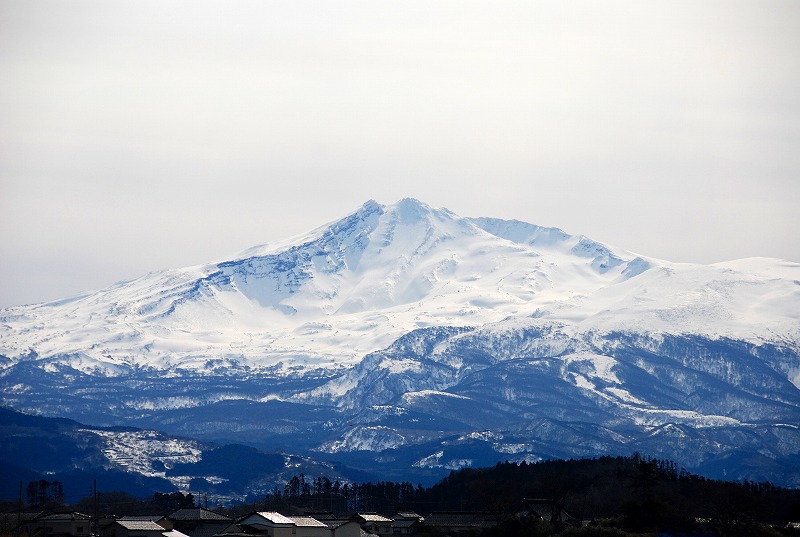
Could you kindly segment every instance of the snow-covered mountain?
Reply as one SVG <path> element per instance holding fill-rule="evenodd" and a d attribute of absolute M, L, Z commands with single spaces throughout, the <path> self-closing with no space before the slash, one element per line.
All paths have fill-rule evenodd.
<path fill-rule="evenodd" d="M 380 452 L 404 468 L 445 467 L 496 458 L 558 456 L 646 450 L 678 459 L 682 449 L 696 467 L 706 463 L 741 474 L 747 467 L 724 462 L 757 453 L 775 473 L 800 455 L 800 263 L 758 258 L 711 265 L 677 264 L 641 256 L 552 228 L 490 218 L 464 218 L 408 198 L 386 207 L 371 200 L 345 218 L 283 243 L 255 247 L 228 261 L 152 274 L 99 291 L 50 303 L 0 310 L 0 380 L 7 405 L 108 424 L 123 421 L 216 439 L 235 432 L 266 448 L 285 441 L 322 454 Z"/>
<path fill-rule="evenodd" d="M 55 302 L 7 309 L 1 312 L 0 352 L 13 360 L 33 351 L 41 357 L 54 357 L 85 373 L 99 368 L 112 375 L 121 366 L 204 369 L 210 361 L 235 360 L 254 367 L 283 365 L 308 367 L 352 365 L 367 353 L 381 349 L 408 331 L 427 326 L 478 326 L 512 317 L 535 317 L 567 322 L 585 329 L 635 328 L 639 330 L 706 334 L 721 337 L 798 341 L 798 306 L 800 269 L 795 263 L 758 259 L 711 266 L 670 264 L 611 249 L 587 238 L 515 221 L 461 218 L 448 211 L 432 209 L 415 200 L 406 199 L 385 208 L 372 200 L 348 217 L 283 244 L 253 248 L 231 261 L 155 273 L 96 292 Z"/>

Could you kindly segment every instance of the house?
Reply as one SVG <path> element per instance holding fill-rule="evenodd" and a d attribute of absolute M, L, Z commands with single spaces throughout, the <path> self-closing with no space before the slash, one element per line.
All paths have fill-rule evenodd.
<path fill-rule="evenodd" d="M 297 536 L 308 537 L 331 537 L 331 532 L 327 525 L 309 516 L 287 516 L 287 518 L 292 521 L 295 526 Z"/>
<path fill-rule="evenodd" d="M 331 529 L 331 537 L 361 537 L 363 531 L 359 523 L 353 520 L 336 521 L 338 522 L 332 526 L 327 520 L 326 523 Z"/>
<path fill-rule="evenodd" d="M 22 524 L 21 528 L 21 532 L 26 533 L 32 537 L 89 537 L 92 532 L 92 517 L 79 512 L 68 512 L 66 513 L 54 513 L 46 515 L 41 515 Z"/>
<path fill-rule="evenodd" d="M 5 535 L 17 535 L 17 529 L 19 526 L 19 537 L 29 537 L 28 531 L 32 530 L 32 526 L 28 523 L 43 515 L 42 511 L 35 512 L 26 512 L 4 513 L 0 514 L 0 534 Z"/>
<path fill-rule="evenodd" d="M 280 513 L 269 511 L 253 512 L 238 520 L 237 525 L 247 532 L 252 533 L 263 534 L 269 537 L 291 537 L 297 535 L 295 525 L 293 521 Z"/>
<path fill-rule="evenodd" d="M 173 521 L 174 529 L 191 537 L 212 537 L 215 535 L 240 532 L 241 528 L 236 525 L 231 517 L 225 516 L 203 508 L 184 508 L 176 511 L 170 514 L 169 518 Z"/>
<path fill-rule="evenodd" d="M 163 537 L 163 533 L 165 532 L 165 528 L 155 522 L 148 520 L 128 520 L 118 519 L 103 530 L 106 537 Z"/>
<path fill-rule="evenodd" d="M 581 526 L 582 524 L 580 520 L 573 517 L 564 511 L 562 507 L 562 503 L 558 502 L 554 499 L 545 499 L 523 498 L 523 509 L 522 514 L 540 520 L 546 521 L 551 523 L 557 528 L 563 528 L 566 526 Z"/>
<path fill-rule="evenodd" d="M 350 518 L 359 523 L 362 528 L 371 533 L 377 534 L 382 536 L 387 535 L 392 535 L 392 519 L 383 516 L 376 513 L 357 513 Z"/>
<path fill-rule="evenodd" d="M 163 527 L 166 530 L 170 530 L 174 529 L 174 521 L 167 516 L 159 515 L 129 515 L 118 518 L 118 520 L 129 521 L 151 521 L 156 523 Z"/>
<path fill-rule="evenodd" d="M 393 535 L 409 535 L 415 532 L 415 530 L 423 521 L 423 517 L 417 513 L 411 512 L 398 512 L 392 518 L 392 525 Z"/>
<path fill-rule="evenodd" d="M 336 519 L 327 515 L 323 521 L 311 516 L 286 516 L 276 512 L 255 512 L 238 520 L 237 524 L 245 531 L 251 534 L 258 534 L 270 537 L 359 537 L 361 533 L 361 527 L 359 523 L 353 520 Z"/>
<path fill-rule="evenodd" d="M 424 525 L 438 528 L 444 533 L 453 534 L 457 535 L 462 534 L 476 533 L 487 528 L 497 526 L 497 520 L 492 514 L 483 512 L 434 512 L 424 518 Z"/>
<path fill-rule="evenodd" d="M 331 537 L 360 537 L 363 531 L 359 523 L 351 519 L 345 519 L 339 518 L 331 513 L 313 513 L 314 518 L 325 524 L 329 528 Z"/>
<path fill-rule="evenodd" d="M 265 535 L 269 537 L 332 537 L 332 531 L 327 524 L 322 522 L 311 516 L 285 516 L 276 512 L 255 512 L 238 520 L 238 525 L 248 532 Z"/>

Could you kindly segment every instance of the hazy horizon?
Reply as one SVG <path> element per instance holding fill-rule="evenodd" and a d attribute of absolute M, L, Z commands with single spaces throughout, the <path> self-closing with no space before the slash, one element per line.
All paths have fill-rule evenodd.
<path fill-rule="evenodd" d="M 533 2 L 462 2 L 377 4 L 368 2 L 117 2 L 0 0 L 0 192 L 0 307 L 58 299 L 159 270 L 201 264 L 231 256 L 251 246 L 290 237 L 345 216 L 370 198 L 387 205 L 408 196 L 464 216 L 515 219 L 556 228 L 647 256 L 679 262 L 711 263 L 746 257 L 775 257 L 799 262 L 800 140 L 800 5 L 792 2 Z"/>

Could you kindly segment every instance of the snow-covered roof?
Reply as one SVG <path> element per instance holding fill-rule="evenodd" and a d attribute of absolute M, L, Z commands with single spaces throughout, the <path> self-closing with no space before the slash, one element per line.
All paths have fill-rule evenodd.
<path fill-rule="evenodd" d="M 392 522 L 392 519 L 383 516 L 375 513 L 358 513 L 357 516 L 364 520 L 368 522 Z"/>
<path fill-rule="evenodd" d="M 171 530 L 162 532 L 163 537 L 189 537 L 189 536 L 177 530 Z"/>
<path fill-rule="evenodd" d="M 327 527 L 327 525 L 320 521 L 312 517 L 308 516 L 287 516 L 287 518 L 293 522 L 296 526 L 301 527 Z"/>
<path fill-rule="evenodd" d="M 90 516 L 82 513 L 74 512 L 68 513 L 53 513 L 42 517 L 38 520 L 89 520 L 92 518 Z"/>
<path fill-rule="evenodd" d="M 289 518 L 277 512 L 258 512 L 253 515 L 257 515 L 270 522 L 274 524 L 294 524 L 294 522 Z M 252 517 L 248 517 L 241 522 L 243 523 L 247 523 L 246 521 Z"/>

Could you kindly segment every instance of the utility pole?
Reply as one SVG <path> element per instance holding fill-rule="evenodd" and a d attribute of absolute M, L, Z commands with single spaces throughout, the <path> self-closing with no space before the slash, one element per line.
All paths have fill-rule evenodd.
<path fill-rule="evenodd" d="M 21 516 L 22 506 L 22 500 L 23 482 L 24 481 L 20 480 L 19 491 L 19 496 L 17 516 L 16 537 L 20 537 Z"/>
<path fill-rule="evenodd" d="M 98 504 L 98 496 L 96 478 L 93 482 L 94 498 L 94 513 L 93 522 L 94 526 L 93 531 L 93 535 L 96 537 L 99 535 Z"/>

